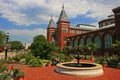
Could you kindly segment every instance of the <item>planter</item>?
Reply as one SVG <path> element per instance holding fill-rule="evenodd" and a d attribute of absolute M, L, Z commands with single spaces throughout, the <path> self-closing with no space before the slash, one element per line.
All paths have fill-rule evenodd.
<path fill-rule="evenodd" d="M 24 80 L 24 77 L 20 77 L 16 80 Z"/>
<path fill-rule="evenodd" d="M 14 66 L 11 66 L 11 70 L 14 70 Z"/>
<path fill-rule="evenodd" d="M 94 63 L 95 59 L 94 57 L 91 57 L 92 62 Z"/>
<path fill-rule="evenodd" d="M 16 79 L 19 80 L 24 80 L 25 72 L 24 72 L 19 68 L 15 68 L 13 71 L 13 76 L 15 79 L 16 80 Z"/>
<path fill-rule="evenodd" d="M 107 62 L 106 64 L 102 64 L 103 67 L 107 67 Z"/>
<path fill-rule="evenodd" d="M 48 63 L 48 66 L 51 66 L 51 63 Z"/>
<path fill-rule="evenodd" d="M 120 66 L 118 66 L 118 69 L 120 69 Z"/>
<path fill-rule="evenodd" d="M 51 66 L 51 63 L 49 62 L 44 65 L 46 66 Z"/>

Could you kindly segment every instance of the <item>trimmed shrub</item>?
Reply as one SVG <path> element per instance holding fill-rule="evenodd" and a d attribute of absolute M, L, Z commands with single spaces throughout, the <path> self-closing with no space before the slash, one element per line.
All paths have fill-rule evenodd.
<path fill-rule="evenodd" d="M 25 58 L 21 58 L 23 59 L 20 59 L 19 63 L 21 64 L 25 64 Z"/>
<path fill-rule="evenodd" d="M 41 60 L 36 58 L 32 59 L 31 59 L 28 64 L 28 66 L 33 67 L 39 67 L 43 65 Z"/>

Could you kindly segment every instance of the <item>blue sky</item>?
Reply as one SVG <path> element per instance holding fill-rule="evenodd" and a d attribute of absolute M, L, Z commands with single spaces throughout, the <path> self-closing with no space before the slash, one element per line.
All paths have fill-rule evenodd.
<path fill-rule="evenodd" d="M 64 4 L 65 10 L 68 17 L 71 23 L 71 27 L 72 26 L 79 24 L 92 24 L 97 26 L 97 24 L 100 20 L 105 19 L 108 17 L 106 16 L 113 14 L 111 10 L 116 7 L 119 6 L 120 6 L 120 0 L 0 0 L 0 30 L 1 30 L 7 33 L 8 31 L 10 34 L 10 40 L 18 40 L 22 42 L 23 43 L 31 43 L 34 36 L 36 36 L 40 34 L 44 35 L 46 38 L 46 29 L 48 26 L 48 24 L 52 13 L 55 22 L 57 21 L 60 14 L 62 8 L 62 4 Z"/>

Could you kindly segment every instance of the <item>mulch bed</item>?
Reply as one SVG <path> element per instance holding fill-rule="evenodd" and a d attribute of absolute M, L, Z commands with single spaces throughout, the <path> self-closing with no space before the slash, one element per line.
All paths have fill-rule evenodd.
<path fill-rule="evenodd" d="M 25 71 L 26 74 L 25 79 L 26 80 L 120 80 L 120 69 L 114 68 L 105 67 L 103 68 L 104 72 L 104 74 L 102 76 L 96 77 L 82 78 L 78 76 L 70 76 L 57 73 L 54 71 L 56 67 L 55 66 L 51 66 L 37 67 L 31 68 L 27 66 L 17 65 L 13 65 L 15 67 L 19 67 L 24 71 Z M 10 67 L 11 65 L 9 65 L 9 69 Z"/>

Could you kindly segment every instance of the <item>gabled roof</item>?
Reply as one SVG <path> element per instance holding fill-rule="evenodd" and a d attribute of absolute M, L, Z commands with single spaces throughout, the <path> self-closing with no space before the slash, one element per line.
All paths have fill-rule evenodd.
<path fill-rule="evenodd" d="M 61 21 L 65 21 L 69 22 L 69 20 L 66 13 L 64 9 L 64 4 L 62 7 L 62 10 L 58 20 L 58 22 Z"/>
<path fill-rule="evenodd" d="M 51 17 L 51 18 L 48 25 L 48 28 L 53 27 L 55 28 L 55 23 L 52 16 Z"/>

